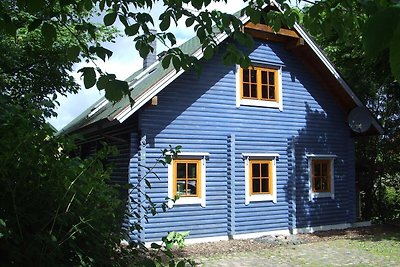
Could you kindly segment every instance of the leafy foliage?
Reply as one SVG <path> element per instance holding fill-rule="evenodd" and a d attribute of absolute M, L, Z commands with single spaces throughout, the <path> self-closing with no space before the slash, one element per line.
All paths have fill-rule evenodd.
<path fill-rule="evenodd" d="M 308 27 L 338 68 L 351 87 L 379 120 L 386 132 L 381 136 L 358 138 L 356 149 L 358 182 L 361 190 L 364 194 L 364 204 L 362 213 L 365 218 L 375 218 L 382 221 L 393 218 L 400 215 L 398 208 L 393 208 L 389 213 L 387 207 L 394 207 L 397 202 L 393 200 L 394 192 L 400 192 L 399 176 L 400 170 L 398 163 L 400 159 L 400 117 L 400 86 L 392 74 L 389 58 L 390 51 L 383 50 L 390 38 L 386 36 L 386 32 L 391 30 L 386 28 L 395 27 L 389 24 L 385 29 L 380 29 L 380 38 L 371 39 L 371 43 L 365 41 L 365 32 L 365 27 L 376 27 L 373 18 L 383 9 L 380 5 L 364 4 L 356 0 L 348 1 L 325 1 L 325 5 L 330 4 L 331 12 L 319 13 L 315 11 L 316 5 L 306 10 L 304 18 Z M 373 51 L 363 50 L 367 43 L 371 46 L 381 46 L 381 48 L 375 47 L 374 57 L 366 56 Z M 320 25 L 331 25 L 327 28 L 318 27 L 308 20 L 320 20 Z M 346 31 L 342 30 L 343 25 L 348 25 Z M 385 18 L 385 20 L 395 19 L 397 18 Z M 371 29 L 367 31 L 375 31 Z"/>
<path fill-rule="evenodd" d="M 326 0 L 317 2 L 310 7 L 304 17 L 304 22 L 306 26 L 312 34 L 322 33 L 326 36 L 330 36 L 335 35 L 344 42 L 348 38 L 353 41 L 355 35 L 362 39 L 362 45 L 361 50 L 366 52 L 364 56 L 373 60 L 379 58 L 380 55 L 389 51 L 388 58 L 390 62 L 390 69 L 393 76 L 400 82 L 400 56 L 398 52 L 398 46 L 400 38 L 400 7 L 397 1 L 379 0 L 370 0 L 366 1 L 356 0 L 346 0 L 342 1 L 334 0 Z"/>
<path fill-rule="evenodd" d="M 0 138 L 1 157 L 0 166 L 0 180 L 2 184 L 0 196 L 0 217 L 2 221 L 0 244 L 0 256 L 2 264 L 27 265 L 113 265 L 112 258 L 115 254 L 115 245 L 120 241 L 120 229 L 123 204 L 116 196 L 115 190 L 107 184 L 110 170 L 102 165 L 102 159 L 114 150 L 107 147 L 95 157 L 82 160 L 80 158 L 67 156 L 74 147 L 70 141 L 52 136 L 52 129 L 40 120 L 41 111 L 33 108 L 28 110 L 24 107 L 10 103 L 9 99 L 2 97 L 0 104 L 1 113 Z"/>

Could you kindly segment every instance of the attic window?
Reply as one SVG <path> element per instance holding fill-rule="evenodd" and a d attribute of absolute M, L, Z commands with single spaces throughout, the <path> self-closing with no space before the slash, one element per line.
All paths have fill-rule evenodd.
<path fill-rule="evenodd" d="M 251 67 L 247 69 L 240 68 L 238 69 L 237 106 L 243 105 L 252 106 L 257 106 L 275 108 L 282 110 L 282 101 L 281 78 L 281 68 L 275 67 L 270 67 L 259 66 L 255 67 Z"/>

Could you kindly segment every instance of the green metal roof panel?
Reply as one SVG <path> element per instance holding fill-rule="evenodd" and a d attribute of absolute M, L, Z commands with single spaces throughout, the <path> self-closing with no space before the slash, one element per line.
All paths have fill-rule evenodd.
<path fill-rule="evenodd" d="M 111 117 L 131 104 L 128 97 L 124 97 L 116 103 L 109 102 L 103 107 L 96 112 L 96 113 L 89 117 L 88 116 L 106 97 L 102 97 L 92 105 L 62 129 L 60 130 L 59 134 L 67 134 L 94 123 L 101 120 Z M 159 61 L 154 67 L 148 70 L 150 73 L 131 89 L 131 93 L 130 94 L 131 98 L 135 100 L 142 95 L 153 85 L 169 73 L 175 69 L 172 64 L 165 70 Z M 199 49 L 201 48 L 200 40 L 195 36 L 178 47 L 185 53 L 191 55 Z M 134 79 L 144 71 L 140 69 L 128 77 L 125 81 L 135 83 Z"/>

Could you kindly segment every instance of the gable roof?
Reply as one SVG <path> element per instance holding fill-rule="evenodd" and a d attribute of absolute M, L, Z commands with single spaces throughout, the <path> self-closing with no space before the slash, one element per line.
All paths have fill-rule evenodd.
<path fill-rule="evenodd" d="M 59 131 L 59 134 L 67 134 L 78 130 L 103 120 L 123 122 L 182 74 L 184 70 L 176 71 L 172 64 L 164 70 L 159 59 L 146 69 L 137 71 L 125 80 L 127 81 L 130 89 L 130 95 L 134 102 L 133 106 L 126 96 L 118 102 L 114 104 L 103 97 L 97 101 L 80 115 Z M 343 94 L 352 102 L 352 106 L 366 107 L 355 94 L 323 52 L 314 41 L 300 25 L 296 23 L 294 29 L 304 42 L 310 49 L 316 61 L 317 61 L 325 67 L 330 76 L 334 78 L 335 82 L 339 84 Z M 203 51 L 200 41 L 196 35 L 178 47 L 184 52 L 199 59 L 203 58 Z M 384 132 L 382 128 L 375 118 L 372 118 L 372 125 L 376 131 L 381 134 Z M 218 45 L 228 37 L 227 33 L 217 33 L 216 38 Z M 235 13 L 244 24 L 250 21 L 248 15 L 239 16 L 240 12 Z"/>

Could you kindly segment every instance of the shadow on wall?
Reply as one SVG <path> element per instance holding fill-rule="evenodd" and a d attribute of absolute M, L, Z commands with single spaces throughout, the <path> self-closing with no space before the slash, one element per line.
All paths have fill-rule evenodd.
<path fill-rule="evenodd" d="M 330 154 L 339 156 L 334 162 L 335 189 L 339 182 L 344 180 L 343 172 L 341 170 L 343 167 L 343 161 L 339 154 L 340 150 L 337 146 L 343 146 L 343 144 L 339 144 L 333 123 L 326 112 L 314 109 L 305 101 L 306 125 L 302 129 L 298 131 L 298 135 L 293 137 L 288 140 L 288 159 L 289 165 L 288 194 L 290 206 L 289 211 L 289 217 L 293 228 L 299 228 L 313 226 L 344 223 L 349 218 L 347 208 L 344 202 L 330 197 L 315 199 L 310 199 L 310 175 L 307 154 Z"/>

